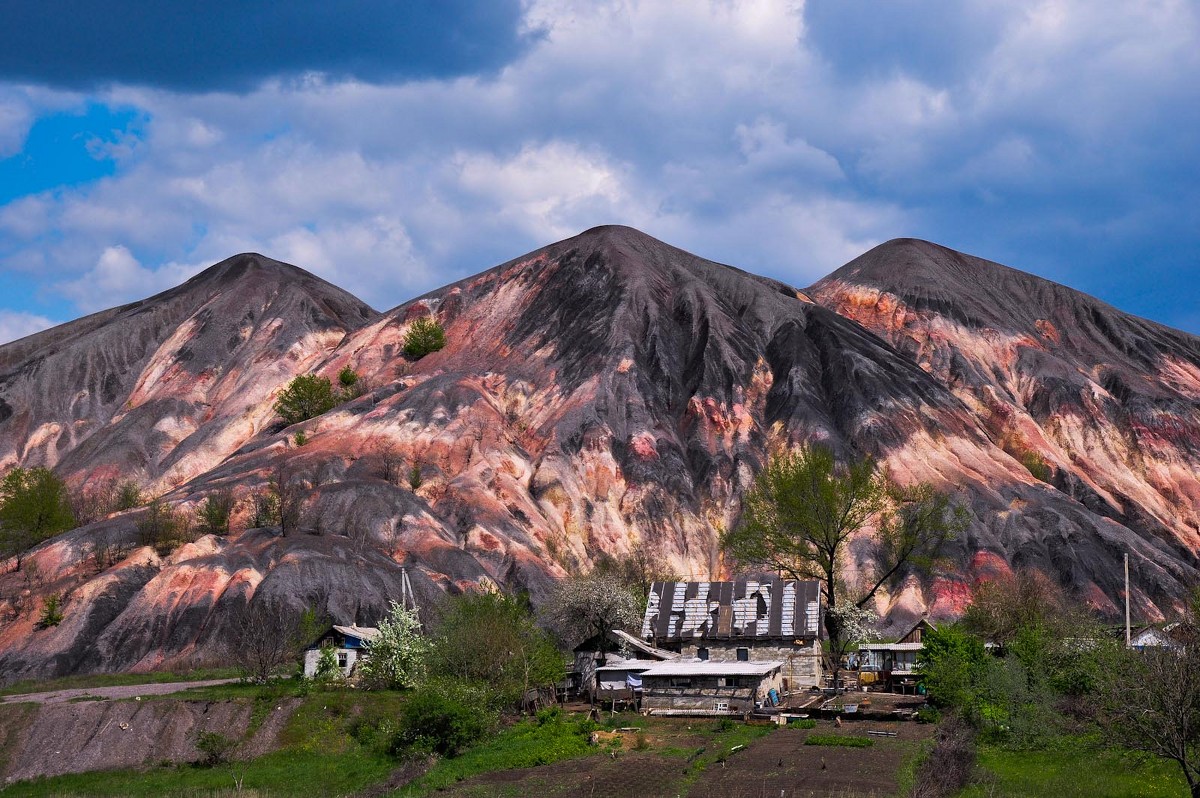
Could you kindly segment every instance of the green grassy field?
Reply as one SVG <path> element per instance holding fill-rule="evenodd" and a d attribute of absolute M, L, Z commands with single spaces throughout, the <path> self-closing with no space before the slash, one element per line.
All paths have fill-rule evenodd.
<path fill-rule="evenodd" d="M 1133 753 L 1094 748 L 1085 744 L 1062 743 L 1047 750 L 1027 751 L 1010 751 L 982 745 L 979 755 L 980 782 L 962 792 L 959 798 L 997 798 L 1004 796 L 1031 798 L 1175 798 L 1190 794 L 1179 767 L 1174 763 Z"/>

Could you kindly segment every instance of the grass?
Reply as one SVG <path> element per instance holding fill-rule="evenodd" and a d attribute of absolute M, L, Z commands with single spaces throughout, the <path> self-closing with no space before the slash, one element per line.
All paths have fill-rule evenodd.
<path fill-rule="evenodd" d="M 834 735 L 811 735 L 806 738 L 804 744 L 817 746 L 846 747 L 864 748 L 874 746 L 874 741 L 869 737 L 849 735 Z"/>
<path fill-rule="evenodd" d="M 978 783 L 960 793 L 960 798 L 998 798 L 1005 796 L 1028 798 L 1069 798 L 1086 795 L 1090 798 L 1173 798 L 1188 794 L 1188 789 L 1179 768 L 1175 763 L 1131 752 L 1097 748 L 1080 741 L 1069 740 L 1048 748 L 1031 751 L 1011 751 L 992 746 L 980 746 L 978 762 L 983 775 Z"/>
<path fill-rule="evenodd" d="M 503 730 L 493 738 L 468 750 L 459 756 L 440 760 L 427 774 L 397 795 L 416 796 L 443 789 L 471 777 L 490 772 L 538 766 L 586 755 L 598 751 L 589 744 L 590 724 L 569 719 L 557 719 L 540 725 L 536 720 L 523 720 Z"/>
<path fill-rule="evenodd" d="M 200 669 L 183 672 L 163 671 L 144 673 L 123 673 L 78 675 L 46 680 L 24 680 L 0 689 L 0 696 L 19 695 L 68 689 L 95 688 L 208 680 L 212 679 L 235 678 L 241 674 L 234 669 Z"/>

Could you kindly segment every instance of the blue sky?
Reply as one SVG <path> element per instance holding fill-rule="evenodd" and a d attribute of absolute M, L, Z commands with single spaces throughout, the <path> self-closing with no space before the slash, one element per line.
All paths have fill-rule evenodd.
<path fill-rule="evenodd" d="M 921 237 L 1065 282 L 1126 310 L 1200 333 L 1194 284 L 1200 273 L 1200 6 L 1193 0 L 954 0 L 856 0 L 665 2 L 574 0 L 379 2 L 360 0 L 147 3 L 127 1 L 0 2 L 6 24 L 0 30 L 0 341 L 165 289 L 232 253 L 253 250 L 308 268 L 381 308 L 600 223 L 627 223 L 692 252 L 804 286 L 879 242 L 902 236 Z"/>

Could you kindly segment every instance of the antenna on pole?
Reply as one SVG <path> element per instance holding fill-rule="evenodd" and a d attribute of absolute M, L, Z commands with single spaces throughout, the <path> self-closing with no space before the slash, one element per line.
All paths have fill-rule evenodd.
<path fill-rule="evenodd" d="M 419 610 L 406 567 L 401 567 L 401 603 L 406 609 L 410 609 L 414 617 L 419 621 Z"/>
<path fill-rule="evenodd" d="M 1124 560 L 1125 592 L 1125 640 L 1127 648 L 1131 647 L 1130 603 L 1129 559 L 1128 553 L 1124 553 Z"/>

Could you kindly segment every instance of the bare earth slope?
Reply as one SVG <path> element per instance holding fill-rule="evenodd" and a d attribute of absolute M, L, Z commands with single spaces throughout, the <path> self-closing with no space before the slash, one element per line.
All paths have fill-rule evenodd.
<path fill-rule="evenodd" d="M 873 453 L 898 480 L 931 480 L 969 504 L 977 519 L 953 550 L 954 566 L 929 582 L 911 578 L 880 604 L 898 623 L 928 608 L 940 615 L 956 613 L 967 579 L 1022 563 L 1048 570 L 1096 606 L 1114 611 L 1121 553 L 1134 553 L 1139 612 L 1151 615 L 1171 609 L 1197 577 L 1195 548 L 1155 505 L 1137 514 L 1083 464 L 1056 469 L 1052 485 L 1036 479 L 1019 459 L 1032 443 L 1000 429 L 977 391 L 953 380 L 860 304 L 838 297 L 883 290 L 858 286 L 845 269 L 813 290 L 826 308 L 785 285 L 692 256 L 629 228 L 603 226 L 532 253 L 378 315 L 332 288 L 288 273 L 259 295 L 243 274 L 186 302 L 171 294 L 74 323 L 0 349 L 9 414 L 0 424 L 9 462 L 56 462 L 74 480 L 134 467 L 185 511 L 219 486 L 245 497 L 274 475 L 304 496 L 303 535 L 261 529 L 224 539 L 204 538 L 164 556 L 134 547 L 121 563 L 101 569 L 88 554 L 94 540 L 134 541 L 136 510 L 62 536 L 34 553 L 35 574 L 0 575 L 0 672 L 9 675 L 146 667 L 218 657 L 232 609 L 251 597 L 325 606 L 340 622 L 372 623 L 398 593 L 399 568 L 406 564 L 426 604 L 439 592 L 493 580 L 543 596 L 553 578 L 644 541 L 682 573 L 704 578 L 727 571 L 716 544 L 718 529 L 736 522 L 741 494 L 774 446 L 820 440 L 843 454 Z M 163 319 L 138 356 L 138 374 L 92 415 L 76 405 L 30 406 L 41 358 L 67 350 L 82 364 L 97 361 L 137 313 Z M 331 377 L 347 364 L 364 376 L 366 395 L 292 429 L 273 425 L 270 402 L 289 377 L 312 369 Z M 996 381 L 1034 381 L 1007 352 L 966 339 L 946 342 L 945 362 L 965 364 Z M 430 313 L 446 327 L 447 348 L 414 362 L 400 354 L 411 321 Z M 913 324 L 979 316 L 1009 289 L 998 284 L 992 295 L 946 299 L 949 317 L 931 306 L 910 312 Z M 238 348 L 227 330 L 208 336 L 200 309 L 217 305 L 222 325 L 254 310 L 248 340 L 271 342 Z M 1101 352 L 1130 385 L 1154 363 L 1110 342 Z M 1195 339 L 1148 324 L 1169 361 L 1190 363 Z M 34 628 L 40 595 L 63 593 L 67 620 L 54 630 Z M 1188 420 L 1195 400 L 1160 392 L 1145 395 Z M 78 368 L 78 382 L 59 380 L 59 392 L 93 391 L 94 369 Z M 1124 426 L 1098 426 L 1075 420 L 1080 437 L 1126 435 Z M 1067 397 L 1059 364 L 1031 370 Z M 1190 453 L 1172 444 L 1155 455 L 1186 469 Z M 1051 285 L 1038 280 L 1031 289 L 1057 308 Z M 899 271 L 925 267 L 922 250 Z M 91 434 L 45 431 L 55 423 Z M 983 342 L 1011 334 L 983 332 Z M 890 255 L 877 268 L 890 274 Z"/>

